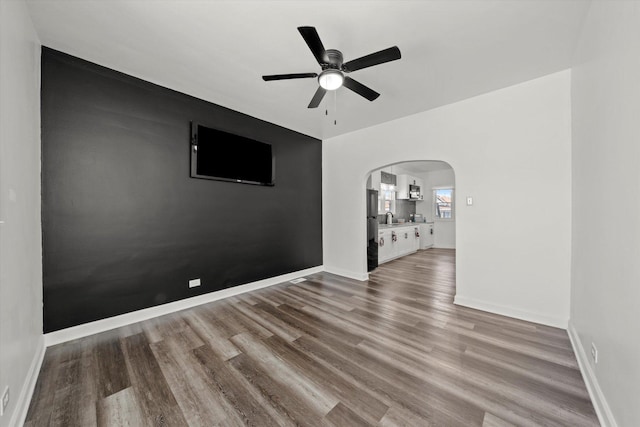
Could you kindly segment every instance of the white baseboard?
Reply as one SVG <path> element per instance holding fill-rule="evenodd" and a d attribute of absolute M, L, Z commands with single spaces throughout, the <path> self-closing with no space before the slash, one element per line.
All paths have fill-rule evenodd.
<path fill-rule="evenodd" d="M 26 377 L 17 400 L 15 409 L 8 425 L 11 427 L 24 425 L 27 415 L 31 400 L 37 381 L 42 364 L 45 352 L 44 338 L 41 336 L 38 341 L 37 347 Z"/>
<path fill-rule="evenodd" d="M 462 296 L 456 295 L 454 299 L 454 304 L 476 309 L 523 320 L 563 329 L 567 329 L 568 323 L 568 319 L 548 315 L 515 308 L 508 306 L 504 306 L 488 302 Z"/>
<path fill-rule="evenodd" d="M 360 281 L 365 281 L 369 279 L 369 274 L 365 272 L 366 273 L 359 273 L 341 269 L 333 267 L 325 267 L 324 271 L 341 276 Z"/>
<path fill-rule="evenodd" d="M 583 379 L 586 385 L 588 392 L 601 425 L 605 427 L 617 427 L 617 424 L 604 395 L 600 387 L 597 379 L 589 361 L 586 351 L 573 324 L 569 321 L 568 330 L 568 334 L 582 374 Z"/>
<path fill-rule="evenodd" d="M 247 292 L 271 286 L 300 277 L 324 271 L 324 266 L 319 266 L 290 273 L 213 292 L 136 311 L 115 316 L 44 334 L 44 343 L 46 347 L 106 331 L 141 321 L 186 309 Z"/>

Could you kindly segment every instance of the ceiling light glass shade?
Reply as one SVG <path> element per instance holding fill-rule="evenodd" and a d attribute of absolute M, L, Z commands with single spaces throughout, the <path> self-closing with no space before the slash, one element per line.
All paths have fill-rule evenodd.
<path fill-rule="evenodd" d="M 319 75 L 318 79 L 320 86 L 326 90 L 335 90 L 342 86 L 344 81 L 344 77 L 342 72 L 338 70 L 325 70 Z"/>

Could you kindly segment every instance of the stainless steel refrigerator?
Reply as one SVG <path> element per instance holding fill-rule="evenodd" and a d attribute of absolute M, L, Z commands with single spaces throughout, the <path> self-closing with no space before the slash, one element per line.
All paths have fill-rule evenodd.
<path fill-rule="evenodd" d="M 366 216 L 367 223 L 367 264 L 369 272 L 375 269 L 378 265 L 378 220 L 377 216 L 378 210 L 378 191 L 367 189 L 367 218 Z"/>

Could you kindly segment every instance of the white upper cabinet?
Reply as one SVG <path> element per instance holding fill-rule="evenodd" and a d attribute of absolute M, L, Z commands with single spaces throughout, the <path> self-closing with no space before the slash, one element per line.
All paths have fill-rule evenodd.
<path fill-rule="evenodd" d="M 405 174 L 397 175 L 397 199 L 406 200 L 424 200 L 424 193 L 423 180 L 410 175 Z M 410 185 L 415 185 L 420 187 L 420 193 L 418 198 L 412 197 L 410 195 Z"/>
<path fill-rule="evenodd" d="M 377 170 L 371 173 L 371 188 L 377 191 L 380 191 L 381 175 L 381 170 Z"/>
<path fill-rule="evenodd" d="M 409 199 L 409 187 L 410 179 L 409 175 L 403 174 L 399 174 L 401 175 L 397 175 L 397 194 L 396 198 L 402 200 Z"/>

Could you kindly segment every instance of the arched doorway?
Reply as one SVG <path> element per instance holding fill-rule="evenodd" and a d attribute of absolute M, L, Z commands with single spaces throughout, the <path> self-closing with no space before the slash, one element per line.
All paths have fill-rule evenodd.
<path fill-rule="evenodd" d="M 380 167 L 367 174 L 365 186 L 367 195 L 366 211 L 367 231 L 367 271 L 374 271 L 377 266 L 424 250 L 435 249 L 455 250 L 456 230 L 455 173 L 447 162 L 436 160 L 398 162 Z"/>

